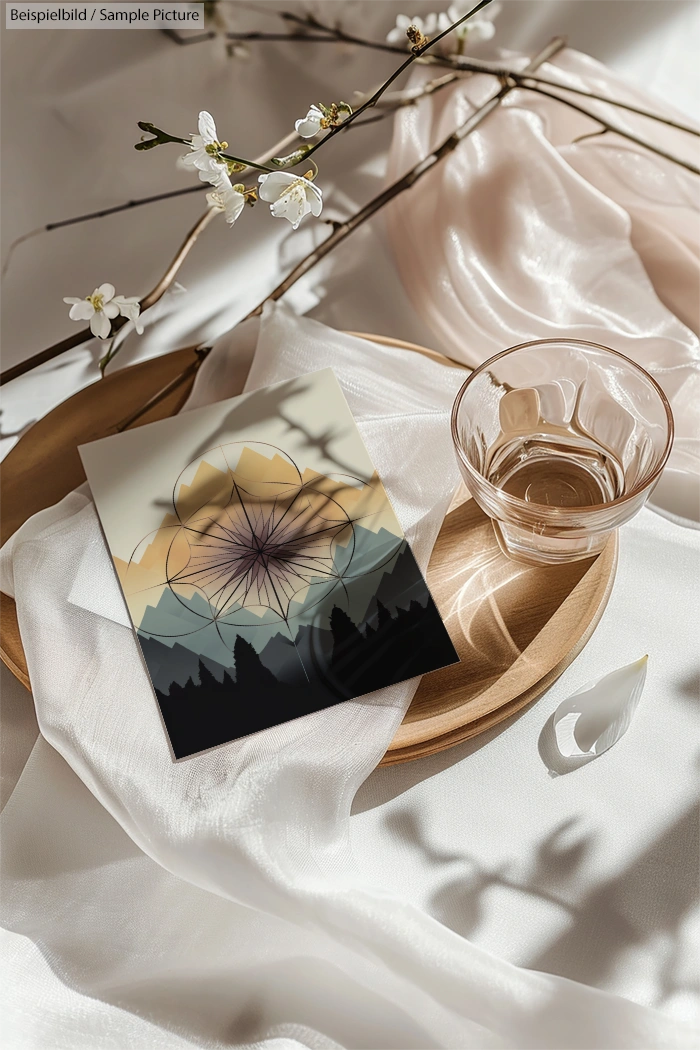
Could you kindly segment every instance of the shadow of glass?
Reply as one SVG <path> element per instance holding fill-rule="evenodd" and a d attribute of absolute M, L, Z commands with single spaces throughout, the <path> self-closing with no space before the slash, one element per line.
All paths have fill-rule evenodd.
<path fill-rule="evenodd" d="M 525 654 L 523 670 L 527 667 L 527 649 L 590 568 L 590 560 L 555 567 L 526 565 L 509 560 L 499 549 L 490 521 L 473 500 L 468 500 L 448 514 L 435 546 L 429 572 L 430 585 L 461 662 L 433 673 L 422 681 L 411 705 L 406 721 L 411 722 L 450 708 L 459 707 L 480 695 Z M 526 671 L 533 684 L 554 666 L 547 653 L 548 667 L 538 661 Z"/>

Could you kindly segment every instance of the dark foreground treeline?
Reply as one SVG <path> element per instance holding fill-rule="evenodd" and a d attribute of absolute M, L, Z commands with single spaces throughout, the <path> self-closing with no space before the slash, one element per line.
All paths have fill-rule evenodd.
<path fill-rule="evenodd" d="M 183 686 L 174 681 L 167 692 L 155 690 L 176 758 L 180 758 L 424 673 L 455 661 L 457 657 L 435 605 L 425 588 L 425 604 L 413 599 L 407 609 L 397 609 L 394 615 L 379 601 L 371 620 L 357 627 L 346 613 L 335 605 L 330 616 L 330 631 L 306 625 L 296 639 L 303 661 L 293 652 L 297 673 L 276 676 L 263 662 L 254 647 L 240 635 L 234 644 L 234 674 L 219 667 L 220 678 L 200 658 L 196 682 L 191 675 Z M 293 650 L 290 641 L 279 636 L 279 644 Z"/>

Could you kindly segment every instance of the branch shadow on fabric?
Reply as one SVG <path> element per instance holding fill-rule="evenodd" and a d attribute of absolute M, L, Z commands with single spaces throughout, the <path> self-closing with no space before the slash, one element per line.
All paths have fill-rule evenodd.
<path fill-rule="evenodd" d="M 486 898 L 494 889 L 532 897 L 554 908 L 565 921 L 564 931 L 526 962 L 527 968 L 555 974 L 595 987 L 608 988 L 619 962 L 632 949 L 643 949 L 653 941 L 664 940 L 664 962 L 656 967 L 653 1005 L 660 1009 L 676 995 L 687 993 L 696 997 L 700 993 L 681 958 L 681 926 L 696 904 L 696 890 L 700 877 L 700 848 L 697 804 L 691 805 L 623 870 L 593 888 L 579 901 L 574 889 L 583 865 L 589 862 L 597 848 L 593 836 L 578 830 L 575 818 L 563 821 L 540 842 L 526 876 L 519 874 L 515 863 L 488 866 L 463 849 L 444 850 L 434 845 L 429 832 L 418 813 L 407 805 L 389 814 L 384 822 L 389 832 L 423 855 L 432 867 L 445 867 L 459 872 L 443 882 L 430 898 L 429 911 L 461 936 L 474 937 L 494 903 Z"/>

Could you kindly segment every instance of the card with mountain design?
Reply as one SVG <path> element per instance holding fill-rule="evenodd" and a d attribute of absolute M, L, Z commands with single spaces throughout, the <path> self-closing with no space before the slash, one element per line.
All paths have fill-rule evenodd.
<path fill-rule="evenodd" d="M 79 449 L 96 506 L 175 757 L 181 758 L 456 662 L 458 657 L 358 431 L 335 375 L 327 369 L 84 445 Z"/>

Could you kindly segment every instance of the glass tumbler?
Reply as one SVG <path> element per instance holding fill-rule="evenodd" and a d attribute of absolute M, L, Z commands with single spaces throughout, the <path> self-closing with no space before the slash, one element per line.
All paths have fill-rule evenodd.
<path fill-rule="evenodd" d="M 512 559 L 537 564 L 558 564 L 590 557 L 600 552 L 612 532 L 640 510 L 655 485 L 670 454 L 674 428 L 670 405 L 656 381 L 641 367 L 618 352 L 590 342 L 564 339 L 531 341 L 503 351 L 474 370 L 459 391 L 452 412 L 452 435 L 462 476 L 475 501 L 492 520 L 501 550 Z"/>

